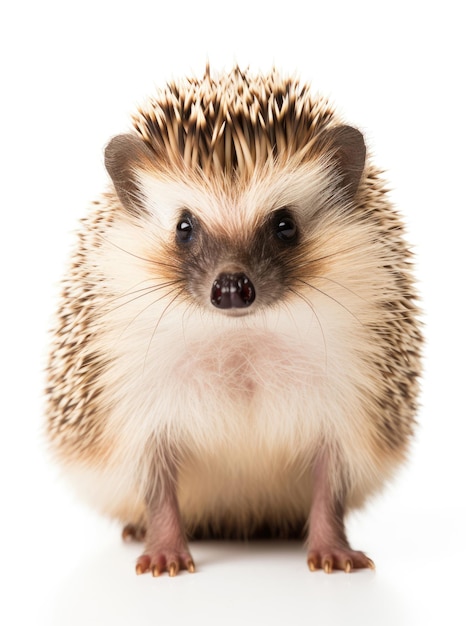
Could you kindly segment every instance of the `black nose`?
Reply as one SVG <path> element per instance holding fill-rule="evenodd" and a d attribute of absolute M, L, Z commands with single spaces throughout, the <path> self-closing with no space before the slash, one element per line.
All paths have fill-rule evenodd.
<path fill-rule="evenodd" d="M 247 276 L 243 273 L 221 273 L 213 282 L 211 293 L 211 301 L 213 305 L 221 309 L 238 308 L 244 308 L 250 306 L 255 298 L 255 290 L 253 284 Z"/>

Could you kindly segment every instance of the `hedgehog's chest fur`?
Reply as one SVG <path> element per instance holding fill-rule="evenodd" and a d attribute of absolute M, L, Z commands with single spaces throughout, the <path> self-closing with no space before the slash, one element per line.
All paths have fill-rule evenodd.
<path fill-rule="evenodd" d="M 292 325 L 288 315 L 273 316 L 273 329 L 240 322 L 232 325 L 230 320 L 198 324 L 185 318 L 183 338 L 168 330 L 153 338 L 145 331 L 119 343 L 120 353 L 107 372 L 121 384 L 111 384 L 112 409 L 107 418 L 105 436 L 112 444 L 107 466 L 101 470 L 77 471 L 78 481 L 89 498 L 99 484 L 95 497 L 125 522 L 143 517 L 143 499 L 140 488 L 154 480 L 159 470 L 156 466 L 168 462 L 164 456 L 168 447 L 172 458 L 178 458 L 178 496 L 188 532 L 207 531 L 213 522 L 220 524 L 222 532 L 235 534 L 266 519 L 274 527 L 285 529 L 288 523 L 304 522 L 312 491 L 310 467 L 325 437 L 342 443 L 342 455 L 369 459 L 371 452 L 364 434 L 366 427 L 359 401 L 352 392 L 342 351 L 332 352 L 323 340 L 321 327 L 309 315 L 300 321 L 307 340 L 299 330 L 299 316 Z M 346 432 L 361 432 L 362 439 L 344 442 Z M 334 392 L 343 385 L 349 386 L 344 399 Z M 139 355 L 139 365 L 128 369 L 128 362 L 135 362 L 135 350 Z"/>
<path fill-rule="evenodd" d="M 124 428 L 128 422 L 139 429 L 142 438 L 169 432 L 171 440 L 191 454 L 196 450 L 203 450 L 203 455 L 223 444 L 243 448 L 257 436 L 263 439 L 262 446 L 284 444 L 283 434 L 287 433 L 288 444 L 298 445 L 305 423 L 316 428 L 324 407 L 317 407 L 328 396 L 334 375 L 328 372 L 328 355 L 321 330 L 314 319 L 303 320 L 303 329 L 307 329 L 307 340 L 283 315 L 273 316 L 275 329 L 263 328 L 263 321 L 258 323 L 220 319 L 201 323 L 186 316 L 176 323 L 173 315 L 167 323 L 184 328 L 181 332 L 161 329 L 156 337 L 144 331 L 119 340 L 118 355 L 108 369 L 107 377 L 125 382 L 115 393 L 115 385 L 110 385 L 115 402 L 109 419 L 115 421 L 114 429 Z M 129 361 L 135 364 L 128 370 Z M 297 422 L 303 422 L 298 429 Z"/>

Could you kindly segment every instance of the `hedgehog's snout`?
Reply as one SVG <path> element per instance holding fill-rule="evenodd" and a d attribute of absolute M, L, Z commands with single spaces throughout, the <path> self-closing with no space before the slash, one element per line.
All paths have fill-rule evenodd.
<path fill-rule="evenodd" d="M 225 273 L 219 274 L 213 283 L 211 291 L 211 303 L 215 306 L 221 309 L 244 308 L 248 307 L 255 301 L 255 289 L 253 284 L 246 274 L 242 273 Z"/>

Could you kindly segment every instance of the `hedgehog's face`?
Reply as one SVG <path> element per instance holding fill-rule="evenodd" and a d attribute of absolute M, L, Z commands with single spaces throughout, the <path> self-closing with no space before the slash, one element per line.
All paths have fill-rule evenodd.
<path fill-rule="evenodd" d="M 193 212 L 186 209 L 182 211 L 175 228 L 174 252 L 179 260 L 180 277 L 185 283 L 185 288 L 200 304 L 212 306 L 224 312 L 236 315 L 248 313 L 264 306 L 269 306 L 282 299 L 284 293 L 293 286 L 293 269 L 299 249 L 301 235 L 296 216 L 291 209 L 284 207 L 274 210 L 249 224 L 244 216 L 239 216 L 235 229 L 231 217 L 223 224 L 210 224 Z"/>
<path fill-rule="evenodd" d="M 272 161 L 249 177 L 205 175 L 202 171 L 189 171 L 177 168 L 160 173 L 154 153 L 137 137 L 128 135 L 115 138 L 106 150 L 107 166 L 124 207 L 144 228 L 152 230 L 157 240 L 151 255 L 164 280 L 177 288 L 192 303 L 233 316 L 249 314 L 276 306 L 301 293 L 306 280 L 323 272 L 324 259 L 321 251 L 322 233 L 330 236 L 332 223 L 348 205 L 357 187 L 364 162 L 362 137 L 359 146 L 357 169 L 346 171 L 342 165 L 348 154 L 343 150 L 349 142 L 361 137 L 359 133 L 347 127 L 338 127 L 340 143 L 337 147 L 328 137 L 333 161 L 329 158 L 329 151 L 303 163 Z"/>

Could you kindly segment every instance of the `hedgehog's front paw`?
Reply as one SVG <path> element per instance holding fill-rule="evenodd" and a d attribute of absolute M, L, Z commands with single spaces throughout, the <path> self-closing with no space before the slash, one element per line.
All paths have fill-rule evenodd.
<path fill-rule="evenodd" d="M 136 565 L 136 573 L 139 575 L 150 571 L 154 577 L 160 576 L 164 572 L 168 572 L 170 577 L 176 576 L 180 570 L 186 570 L 190 573 L 194 573 L 195 569 L 193 560 L 188 550 L 177 550 L 166 546 L 168 547 L 159 547 L 145 553 L 138 558 Z"/>
<path fill-rule="evenodd" d="M 321 568 L 326 573 L 330 573 L 335 570 L 342 570 L 348 573 L 356 569 L 365 569 L 363 568 L 376 569 L 373 561 L 360 551 L 354 551 L 348 547 L 330 546 L 323 546 L 318 548 L 310 549 L 308 553 L 308 558 L 307 560 L 310 571 L 315 571 Z"/>

